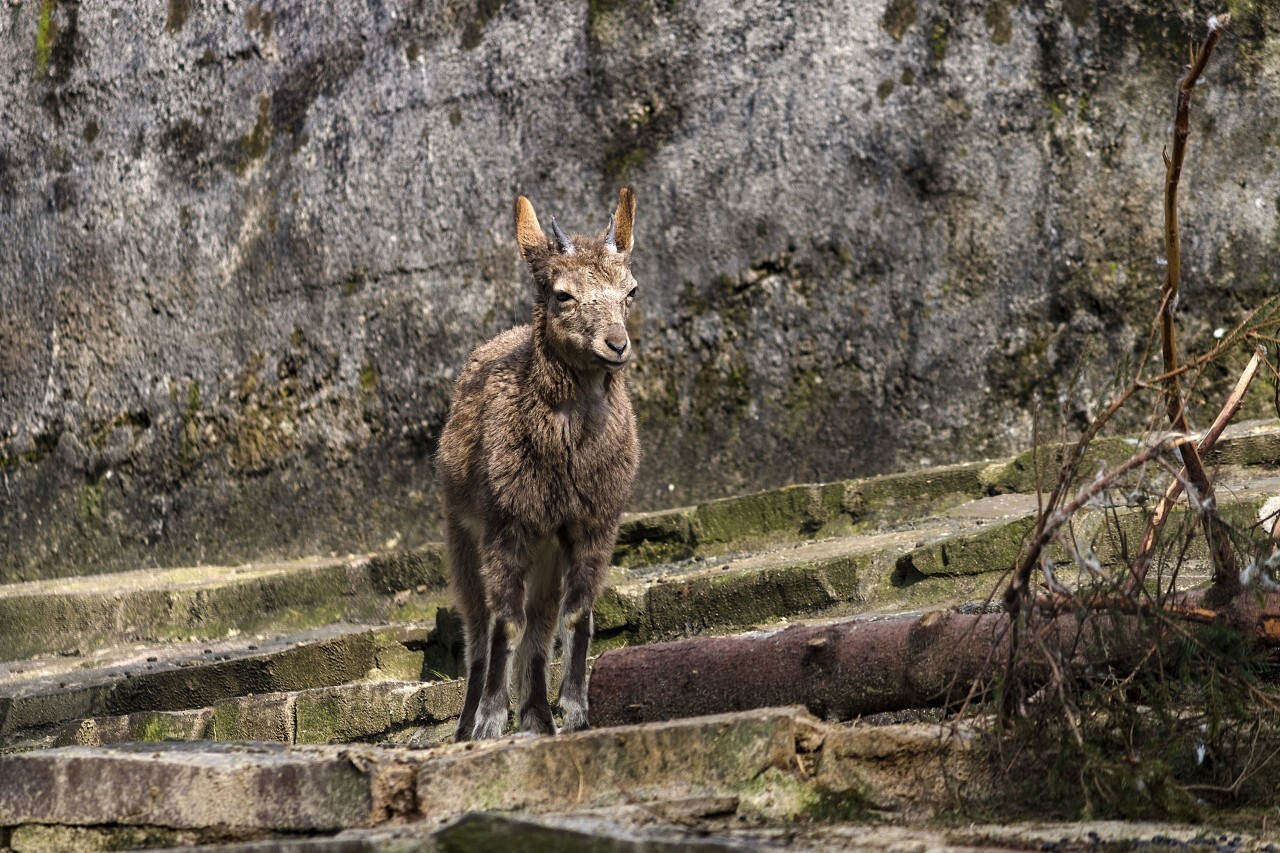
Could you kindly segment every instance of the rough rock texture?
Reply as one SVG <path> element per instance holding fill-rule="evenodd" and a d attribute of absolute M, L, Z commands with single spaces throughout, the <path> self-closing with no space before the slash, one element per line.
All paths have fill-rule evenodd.
<path fill-rule="evenodd" d="M 130 566 L 354 550 L 433 537 L 438 516 L 430 459 L 456 375 L 472 346 L 528 315 L 529 286 L 513 240 L 510 205 L 520 191 L 571 229 L 600 230 L 619 183 L 633 183 L 639 199 L 635 269 L 641 284 L 634 391 L 646 453 L 635 505 L 652 507 L 785 482 L 843 477 L 1010 451 L 1029 442 L 1033 394 L 1055 397 L 1088 344 L 1099 362 L 1065 409 L 1082 412 L 1146 332 L 1158 282 L 1160 154 L 1193 10 L 1159 0 L 1066 0 L 1045 4 L 911 0 L 865 3 L 466 0 L 385 2 L 186 0 L 157 4 L 29 0 L 0 12 L 0 317 L 0 578 L 16 579 Z M 1185 342 L 1195 352 L 1277 285 L 1280 10 L 1238 0 L 1235 23 L 1197 96 L 1184 190 Z"/>

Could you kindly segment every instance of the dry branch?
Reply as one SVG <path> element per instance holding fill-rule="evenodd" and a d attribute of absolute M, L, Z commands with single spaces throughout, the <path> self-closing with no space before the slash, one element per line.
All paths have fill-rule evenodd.
<path fill-rule="evenodd" d="M 1180 474 L 1173 479 L 1151 516 L 1135 557 L 1130 565 L 1131 573 L 1126 585 L 1126 591 L 1133 594 L 1145 581 L 1159 535 L 1175 501 L 1182 494 L 1188 474 L 1185 466 Z M 1262 361 L 1262 351 L 1256 351 L 1239 378 L 1225 405 L 1209 429 L 1195 447 L 1201 457 L 1207 456 L 1212 450 L 1217 440 L 1238 411 Z"/>
<path fill-rule="evenodd" d="M 1166 374 L 1177 369 L 1178 359 L 1174 319 L 1180 296 L 1181 259 L 1177 212 L 1177 194 L 1190 131 L 1189 116 L 1191 96 L 1220 36 L 1222 29 L 1229 21 L 1229 14 L 1210 20 L 1207 34 L 1199 50 L 1193 50 L 1189 69 L 1177 85 L 1176 110 L 1171 153 L 1165 152 L 1166 175 L 1164 201 L 1164 233 L 1167 261 L 1165 280 L 1162 288 L 1160 317 L 1163 359 Z M 1184 448 L 1182 455 L 1188 481 L 1196 489 L 1206 509 L 1203 520 L 1214 565 L 1214 583 L 1222 597 L 1228 598 L 1238 592 L 1238 580 L 1229 536 L 1225 525 L 1213 510 L 1213 487 L 1196 447 Z M 1180 382 L 1176 374 L 1165 381 L 1166 409 L 1172 428 L 1182 432 L 1189 432 Z"/>

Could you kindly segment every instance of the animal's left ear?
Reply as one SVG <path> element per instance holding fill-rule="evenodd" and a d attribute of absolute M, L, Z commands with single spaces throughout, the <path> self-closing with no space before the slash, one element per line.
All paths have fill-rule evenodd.
<path fill-rule="evenodd" d="M 633 232 L 635 210 L 636 204 L 633 190 L 629 187 L 624 187 L 620 190 L 618 204 L 610 220 L 610 224 L 604 238 L 606 247 L 611 251 L 623 253 L 630 253 L 634 245 Z"/>

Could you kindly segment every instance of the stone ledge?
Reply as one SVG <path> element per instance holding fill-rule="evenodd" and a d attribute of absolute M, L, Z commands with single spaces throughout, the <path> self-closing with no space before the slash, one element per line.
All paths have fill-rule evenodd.
<path fill-rule="evenodd" d="M 373 803 L 367 772 L 339 751 L 325 754 L 295 752 L 273 745 L 235 745 L 166 743 L 95 748 L 73 747 L 0 757 L 0 826 L 15 827 L 32 824 L 82 826 L 115 825 L 230 831 L 239 830 L 328 831 L 370 823 Z"/>
<path fill-rule="evenodd" d="M 0 661 L 53 652 L 82 653 L 114 643 L 219 638 L 235 633 L 288 632 L 322 626 L 340 618 L 370 622 L 406 621 L 430 616 L 441 599 L 445 584 L 444 562 L 440 546 L 428 546 L 415 551 L 336 559 L 317 558 L 281 563 L 137 571 L 46 580 L 0 586 L 0 623 L 8 627 L 0 636 Z"/>
<path fill-rule="evenodd" d="M 162 743 L 99 747 L 68 747 L 0 757 L 0 828 L 19 832 L 34 825 L 80 827 L 122 826 L 201 831 L 213 838 L 232 832 L 327 832 L 422 818 L 437 824 L 478 809 L 543 812 L 697 795 L 754 796 L 763 810 L 773 808 L 762 777 L 784 781 L 798 773 L 797 749 L 820 747 L 824 727 L 800 708 L 782 708 L 549 737 L 515 737 L 493 742 L 452 745 L 423 750 L 368 747 L 286 747 L 274 744 Z"/>
<path fill-rule="evenodd" d="M 243 641 L 210 645 L 206 651 L 154 655 L 152 662 L 40 677 L 0 686 L 0 736 L 6 743 L 45 732 L 49 727 L 79 719 L 160 711 L 179 711 L 209 707 L 219 701 L 252 694 L 275 693 L 361 681 L 377 668 L 385 634 L 398 635 L 402 630 L 339 625 L 257 643 Z"/>

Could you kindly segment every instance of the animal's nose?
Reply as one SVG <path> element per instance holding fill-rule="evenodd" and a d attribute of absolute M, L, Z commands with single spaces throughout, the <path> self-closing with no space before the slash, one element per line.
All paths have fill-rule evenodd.
<path fill-rule="evenodd" d="M 628 344 L 628 339 L 625 333 L 620 331 L 615 331 L 607 334 L 605 338 L 606 345 L 615 353 L 620 356 L 625 352 Z"/>

